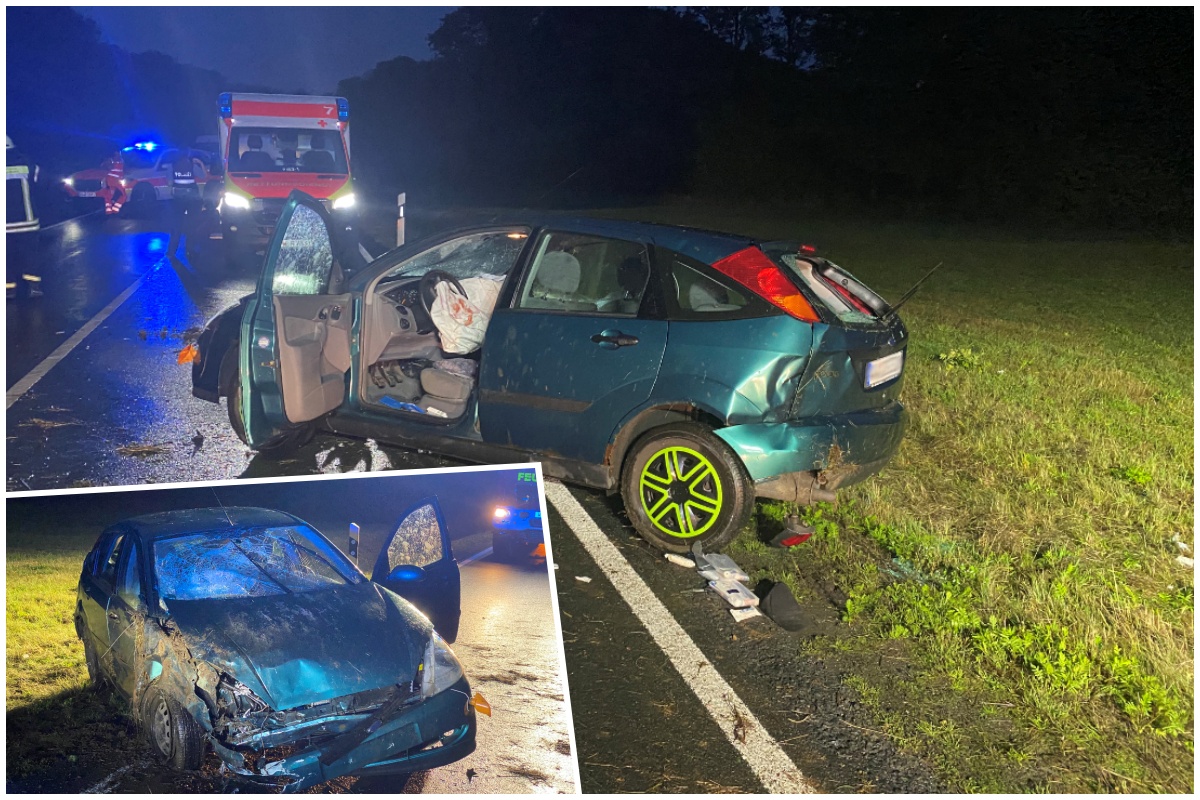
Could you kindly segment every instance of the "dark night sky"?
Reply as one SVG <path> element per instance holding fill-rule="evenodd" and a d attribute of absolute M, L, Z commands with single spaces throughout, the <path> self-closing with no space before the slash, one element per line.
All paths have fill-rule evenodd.
<path fill-rule="evenodd" d="M 155 49 L 187 64 L 218 71 L 230 79 L 261 85 L 279 91 L 333 92 L 339 80 L 364 73 L 382 61 L 403 55 L 422 60 L 432 56 L 426 37 L 438 27 L 443 16 L 454 10 L 448 7 L 350 7 L 340 8 L 283 6 L 269 7 L 74 7 L 98 23 L 106 40 L 134 53 Z"/>

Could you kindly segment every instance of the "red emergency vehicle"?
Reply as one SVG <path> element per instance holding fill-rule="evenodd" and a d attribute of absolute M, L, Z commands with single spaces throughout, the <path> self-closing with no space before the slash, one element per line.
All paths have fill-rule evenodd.
<path fill-rule="evenodd" d="M 63 181 L 64 189 L 83 213 L 103 204 L 107 214 L 115 214 L 126 208 L 136 211 L 148 212 L 154 209 L 158 200 L 171 200 L 170 170 L 180 151 L 154 142 L 140 142 L 115 153 L 103 162 L 100 167 L 77 172 Z M 201 152 L 190 150 L 195 166 L 195 177 L 203 195 L 210 177 Z"/>
<path fill-rule="evenodd" d="M 270 239 L 289 192 L 297 188 L 320 200 L 344 229 L 352 230 L 357 220 L 351 170 L 349 105 L 345 97 L 224 93 L 218 99 L 220 153 L 224 171 L 224 190 L 220 208 L 223 237 L 233 256 L 259 250 Z"/>

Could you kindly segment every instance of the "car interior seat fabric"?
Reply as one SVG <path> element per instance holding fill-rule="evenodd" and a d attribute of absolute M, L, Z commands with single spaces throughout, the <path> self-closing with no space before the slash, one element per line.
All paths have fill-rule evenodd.
<path fill-rule="evenodd" d="M 696 281 L 688 289 L 688 299 L 687 306 L 692 310 L 700 312 L 714 312 L 735 310 L 739 307 L 728 303 L 728 294 L 722 288 L 715 284 L 704 284 Z"/>
<path fill-rule="evenodd" d="M 581 281 L 581 266 L 577 257 L 562 251 L 555 251 L 544 254 L 540 260 L 534 280 L 524 307 L 575 310 L 594 310 L 594 304 L 582 302 L 575 294 L 579 289 Z"/>
<path fill-rule="evenodd" d="M 421 385 L 426 393 L 435 397 L 451 400 L 464 400 L 469 397 L 475 382 L 473 378 L 430 367 L 421 372 Z"/>
<path fill-rule="evenodd" d="M 300 159 L 300 165 L 302 169 L 313 172 L 332 171 L 335 165 L 333 154 L 327 150 L 325 137 L 318 133 L 312 133 L 310 140 L 310 150 L 303 154 Z"/>
<path fill-rule="evenodd" d="M 239 162 L 240 169 L 244 171 L 270 171 L 274 169 L 274 161 L 271 156 L 261 150 L 263 144 L 261 136 L 254 134 L 247 137 L 246 142 L 248 150 L 240 155 Z"/>

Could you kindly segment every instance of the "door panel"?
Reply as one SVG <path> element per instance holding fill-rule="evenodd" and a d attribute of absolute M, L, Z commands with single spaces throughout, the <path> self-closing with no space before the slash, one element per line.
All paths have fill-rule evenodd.
<path fill-rule="evenodd" d="M 448 529 L 436 497 L 429 497 L 422 500 L 406 511 L 385 541 L 372 573 L 372 580 L 404 597 L 429 617 L 438 633 L 450 643 L 457 637 L 460 613 L 461 587 L 458 564 L 454 557 Z"/>
<path fill-rule="evenodd" d="M 351 296 L 337 293 L 341 272 L 334 257 L 329 216 L 320 203 L 302 192 L 293 191 L 284 207 L 266 257 L 254 299 L 246 307 L 239 338 L 239 367 L 242 379 L 241 411 L 243 428 L 252 447 L 268 443 L 286 432 L 287 426 L 310 421 L 340 406 L 344 395 L 344 375 L 350 365 Z"/>
<path fill-rule="evenodd" d="M 608 439 L 616 424 L 650 395 L 666 348 L 667 322 L 658 320 L 547 312 L 525 309 L 506 309 L 495 313 L 488 329 L 481 362 L 479 417 L 484 441 L 601 464 Z"/>
<path fill-rule="evenodd" d="M 335 409 L 343 402 L 345 394 L 344 377 L 350 366 L 350 294 L 338 295 L 276 295 L 273 299 L 275 311 L 276 329 L 282 333 L 277 339 L 279 355 L 279 373 L 286 417 L 292 423 L 307 422 Z"/>

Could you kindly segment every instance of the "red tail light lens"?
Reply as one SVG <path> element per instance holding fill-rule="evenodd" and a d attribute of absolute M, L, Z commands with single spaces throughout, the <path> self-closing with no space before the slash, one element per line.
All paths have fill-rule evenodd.
<path fill-rule="evenodd" d="M 732 254 L 716 262 L 711 266 L 736 281 L 795 318 L 807 322 L 819 322 L 819 316 L 800 291 L 768 256 L 756 247 L 752 246 Z"/>

